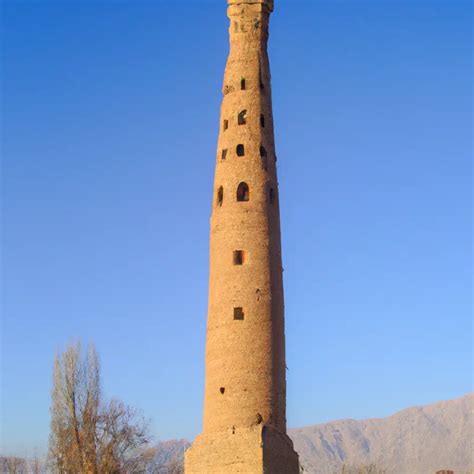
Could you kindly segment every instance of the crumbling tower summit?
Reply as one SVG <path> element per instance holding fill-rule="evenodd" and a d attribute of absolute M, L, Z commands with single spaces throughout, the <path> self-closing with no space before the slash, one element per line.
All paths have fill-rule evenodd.
<path fill-rule="evenodd" d="M 211 220 L 209 298 L 206 349 L 206 370 L 203 431 L 186 453 L 185 474 L 236 473 L 298 474 L 298 457 L 286 432 L 286 380 L 282 268 L 278 185 L 277 181 L 269 63 L 267 49 L 269 18 L 273 8 L 273 0 L 228 0 L 230 50 L 225 70 Z"/>

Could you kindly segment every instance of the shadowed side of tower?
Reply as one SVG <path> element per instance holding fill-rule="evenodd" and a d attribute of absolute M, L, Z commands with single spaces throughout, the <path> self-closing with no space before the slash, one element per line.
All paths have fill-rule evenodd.
<path fill-rule="evenodd" d="M 269 65 L 267 50 L 269 16 L 273 9 L 273 0 L 228 0 L 230 50 L 225 72 L 215 176 L 213 206 L 211 221 L 209 297 L 206 349 L 206 373 L 203 430 L 185 456 L 185 474 L 230 473 L 248 473 L 295 474 L 299 472 L 298 457 L 286 432 L 286 382 L 283 290 L 279 207 Z"/>

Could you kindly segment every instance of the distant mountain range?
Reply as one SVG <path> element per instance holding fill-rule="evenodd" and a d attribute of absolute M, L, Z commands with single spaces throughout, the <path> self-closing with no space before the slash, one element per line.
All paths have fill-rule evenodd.
<path fill-rule="evenodd" d="M 313 474 L 332 474 L 343 466 L 358 466 L 373 463 L 386 470 L 387 474 L 433 474 L 439 470 L 446 469 L 453 470 L 457 474 L 464 474 L 473 470 L 474 426 L 473 416 L 474 392 L 459 399 L 439 402 L 431 405 L 406 409 L 386 418 L 362 420 L 342 420 L 290 430 L 289 435 L 293 440 L 305 472 Z"/>
<path fill-rule="evenodd" d="M 300 457 L 300 461 L 306 474 L 332 474 L 341 470 L 343 466 L 351 467 L 366 466 L 374 463 L 388 474 L 434 474 L 441 469 L 452 470 L 456 474 L 474 473 L 474 419 L 473 415 L 474 392 L 456 400 L 439 402 L 431 405 L 408 408 L 386 418 L 359 420 L 342 420 L 289 430 L 289 434 Z M 175 464 L 182 464 L 184 449 L 189 445 L 185 440 L 164 442 L 158 445 L 160 461 Z"/>

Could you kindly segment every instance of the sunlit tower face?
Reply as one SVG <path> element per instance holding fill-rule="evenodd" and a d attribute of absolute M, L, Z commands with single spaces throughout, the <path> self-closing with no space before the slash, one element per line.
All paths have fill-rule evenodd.
<path fill-rule="evenodd" d="M 185 473 L 299 473 L 298 458 L 286 433 L 286 382 L 282 269 L 279 207 L 269 65 L 267 50 L 269 18 L 273 8 L 273 0 L 229 0 L 228 15 L 229 19 L 230 51 L 225 69 L 211 219 L 209 297 L 206 349 L 206 371 L 203 431 L 186 454 Z"/>

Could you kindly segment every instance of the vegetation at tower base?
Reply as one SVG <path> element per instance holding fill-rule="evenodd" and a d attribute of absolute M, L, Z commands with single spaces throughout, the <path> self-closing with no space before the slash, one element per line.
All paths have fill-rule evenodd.
<path fill-rule="evenodd" d="M 84 356 L 78 343 L 68 347 L 65 352 L 57 356 L 54 363 L 54 369 L 51 414 L 51 426 L 48 458 L 51 471 L 55 473 L 65 473 L 110 474 L 115 473 L 144 472 L 150 453 L 145 449 L 149 439 L 146 423 L 135 410 L 116 400 L 104 401 L 101 389 L 99 360 L 94 347 L 90 346 Z"/>
<path fill-rule="evenodd" d="M 172 440 L 160 442 L 150 447 L 145 448 L 143 457 L 143 461 L 140 465 L 130 466 L 126 470 L 120 471 L 126 474 L 184 474 L 184 450 L 190 445 L 188 441 L 183 440 Z M 4 456 L 0 455 L 0 474 L 50 474 L 55 471 L 48 467 L 46 459 L 36 455 L 32 458 L 26 458 L 15 456 Z M 69 474 L 83 474 L 78 472 L 72 472 Z"/>
<path fill-rule="evenodd" d="M 0 456 L 0 474 L 41 474 L 46 473 L 46 463 L 36 455 L 31 459 L 27 459 L 15 456 Z"/>
<path fill-rule="evenodd" d="M 0 473 L 19 474 L 41 474 L 45 473 L 72 474 L 182 474 L 184 453 L 189 444 L 186 440 L 172 440 L 151 444 L 148 428 L 148 424 L 138 411 L 115 399 L 110 401 L 104 399 L 101 388 L 101 374 L 98 356 L 94 347 L 90 346 L 84 354 L 79 343 L 70 346 L 55 358 L 54 367 L 51 413 L 51 426 L 48 457 L 44 460 L 37 457 L 30 459 L 8 456 L 0 456 Z"/>

